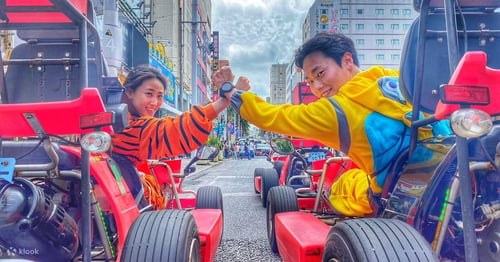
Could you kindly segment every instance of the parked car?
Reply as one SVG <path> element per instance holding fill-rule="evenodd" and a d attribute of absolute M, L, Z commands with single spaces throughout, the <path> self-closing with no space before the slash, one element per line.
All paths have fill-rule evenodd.
<path fill-rule="evenodd" d="M 260 156 L 265 156 L 269 155 L 270 151 L 270 145 L 268 144 L 257 144 L 256 147 L 255 151 L 255 155 Z"/>

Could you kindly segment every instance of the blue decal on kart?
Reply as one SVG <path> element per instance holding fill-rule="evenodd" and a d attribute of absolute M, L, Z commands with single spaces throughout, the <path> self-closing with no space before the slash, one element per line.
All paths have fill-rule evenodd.
<path fill-rule="evenodd" d="M 17 161 L 13 158 L 0 158 L 0 180 L 4 179 L 5 180 L 9 182 L 12 182 L 14 174 L 15 162 Z"/>

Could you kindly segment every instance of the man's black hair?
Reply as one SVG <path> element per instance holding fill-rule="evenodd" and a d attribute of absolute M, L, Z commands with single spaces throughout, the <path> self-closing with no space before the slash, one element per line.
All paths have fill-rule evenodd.
<path fill-rule="evenodd" d="M 296 50 L 295 57 L 295 65 L 300 68 L 303 68 L 303 64 L 305 57 L 317 51 L 321 52 L 327 57 L 334 59 L 339 66 L 343 66 L 341 60 L 344 54 L 348 52 L 352 55 L 354 64 L 359 67 L 359 61 L 357 56 L 357 52 L 355 48 L 354 43 L 350 38 L 344 35 L 339 33 L 325 32 L 320 32 L 313 37 L 306 41 L 300 48 Z"/>

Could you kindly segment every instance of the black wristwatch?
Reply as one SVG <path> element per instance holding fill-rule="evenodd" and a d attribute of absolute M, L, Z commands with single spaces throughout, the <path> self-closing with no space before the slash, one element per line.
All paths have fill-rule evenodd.
<path fill-rule="evenodd" d="M 222 83 L 219 89 L 219 97 L 221 97 L 225 98 L 225 94 L 231 91 L 231 90 L 236 87 L 230 82 L 226 82 Z"/>

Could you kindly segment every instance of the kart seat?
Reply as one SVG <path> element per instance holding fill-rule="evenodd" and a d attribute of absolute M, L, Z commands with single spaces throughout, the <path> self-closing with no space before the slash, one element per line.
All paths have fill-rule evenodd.
<path fill-rule="evenodd" d="M 439 98 L 437 90 L 441 84 L 447 83 L 451 76 L 449 62 L 445 17 L 442 7 L 443 0 L 432 0 L 427 11 L 421 10 L 429 15 L 417 17 L 408 30 L 402 52 L 400 67 L 400 87 L 402 92 L 408 100 L 414 102 L 414 94 L 418 87 L 422 89 L 419 106 L 422 112 L 433 114 Z M 457 63 L 466 51 L 484 51 L 488 57 L 488 66 L 495 68 L 500 68 L 500 29 L 500 12 L 494 12 L 495 4 L 499 5 L 499 1 L 487 1 L 461 0 L 460 3 L 463 14 L 463 21 L 458 13 L 456 17 L 457 23 L 459 51 L 456 55 Z M 415 0 L 415 8 L 420 11 L 420 1 Z"/>
<path fill-rule="evenodd" d="M 142 182 L 137 170 L 132 162 L 122 155 L 117 154 L 113 154 L 112 158 L 116 163 L 120 170 L 120 172 L 128 187 L 137 204 L 138 204 L 139 209 L 146 207 L 148 204 L 144 196 L 144 190 Z"/>
<path fill-rule="evenodd" d="M 80 43 L 77 37 L 73 38 L 69 32 L 62 30 L 61 34 L 52 30 L 17 30 L 17 36 L 27 42 L 25 42 L 13 48 L 10 59 L 8 68 L 5 74 L 7 95 L 7 103 L 20 103 L 60 101 L 76 99 L 81 95 L 80 65 Z M 101 87 L 98 83 L 100 74 L 97 71 L 97 66 L 92 62 L 96 59 L 89 47 L 88 87 Z M 52 38 L 47 38 L 47 36 L 55 36 Z M 69 37 L 67 38 L 55 38 L 56 37 Z M 45 38 L 34 38 L 44 36 Z"/>

